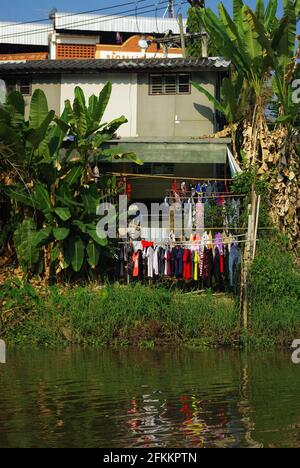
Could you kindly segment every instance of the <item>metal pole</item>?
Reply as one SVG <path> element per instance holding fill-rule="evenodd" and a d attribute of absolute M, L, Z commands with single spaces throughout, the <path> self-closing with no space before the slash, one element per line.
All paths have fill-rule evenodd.
<path fill-rule="evenodd" d="M 174 0 L 169 0 L 169 18 L 174 18 Z"/>
<path fill-rule="evenodd" d="M 183 20 L 182 14 L 179 14 L 178 17 L 179 26 L 180 30 L 181 43 L 182 53 L 182 57 L 185 58 L 186 56 L 185 39 L 184 33 Z"/>

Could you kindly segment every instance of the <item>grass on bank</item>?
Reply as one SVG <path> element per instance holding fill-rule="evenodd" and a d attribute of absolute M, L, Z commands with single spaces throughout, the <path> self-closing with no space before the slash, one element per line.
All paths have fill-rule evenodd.
<path fill-rule="evenodd" d="M 251 326 L 249 332 L 245 338 L 248 344 L 258 346 L 271 346 L 278 344 L 290 346 L 295 339 L 300 339 L 300 277 L 299 264 L 295 255 L 289 249 L 286 237 L 278 234 L 260 240 L 258 253 L 252 265 L 249 280 L 249 293 L 251 304 L 251 315 L 250 320 Z"/>
<path fill-rule="evenodd" d="M 60 285 L 34 288 L 31 284 L 14 279 L 0 285 L 0 336 L 10 344 L 54 346 L 60 345 L 128 345 L 149 346 L 185 343 L 194 346 L 246 346 L 255 347 L 290 346 L 294 339 L 300 339 L 300 274 L 295 264 L 293 255 L 289 252 L 285 238 L 280 235 L 260 241 L 258 253 L 253 263 L 249 280 L 251 311 L 249 330 L 245 333 L 240 326 L 239 308 L 236 300 L 231 296 L 207 294 L 202 295 L 184 294 L 179 291 L 170 291 L 161 287 L 115 285 L 100 287 L 96 285 L 76 286 L 64 286 Z"/>
<path fill-rule="evenodd" d="M 116 285 L 99 288 L 92 286 L 64 288 L 57 286 L 36 290 L 29 284 L 23 285 L 17 280 L 0 285 L 1 315 L 1 328 L 4 339 L 13 344 L 32 344 L 52 346 L 59 344 L 99 345 L 126 344 L 148 346 L 167 343 L 172 344 L 188 340 L 195 344 L 199 342 L 215 345 L 224 345 L 237 343 L 239 338 L 238 318 L 234 300 L 223 296 L 219 297 L 208 294 L 199 297 L 140 285 L 127 287 Z"/>

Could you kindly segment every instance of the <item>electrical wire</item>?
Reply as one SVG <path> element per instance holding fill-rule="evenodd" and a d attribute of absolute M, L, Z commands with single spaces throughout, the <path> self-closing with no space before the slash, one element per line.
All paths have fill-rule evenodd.
<path fill-rule="evenodd" d="M 54 29 L 49 27 L 49 29 L 44 29 L 28 31 L 25 32 L 13 33 L 5 35 L 0 35 L 0 40 L 7 39 L 13 37 L 13 38 L 18 37 L 24 37 L 29 35 L 32 36 L 40 32 L 52 32 Z M 100 24 L 105 22 L 112 21 L 111 15 L 106 15 L 101 18 L 106 18 L 101 20 L 97 19 L 80 21 L 72 24 L 74 26 L 83 26 L 96 23 Z M 135 16 L 135 11 L 131 10 L 127 10 L 119 13 L 122 16 L 113 16 L 113 20 L 126 18 L 130 17 Z M 156 11 L 152 9 L 143 11 L 145 8 L 149 8 L 151 5 L 146 5 L 139 10 L 145 13 L 152 13 Z M 164 4 L 168 3 L 168 0 L 163 1 Z M 159 9 L 164 11 L 164 7 Z M 126 13 L 130 13 L 132 14 L 124 15 Z"/>
<path fill-rule="evenodd" d="M 140 32 L 139 26 L 138 23 L 138 10 L 139 0 L 135 0 L 135 15 L 137 30 L 139 34 Z"/>
<path fill-rule="evenodd" d="M 64 18 L 69 17 L 86 14 L 94 13 L 107 10 L 116 9 L 120 7 L 127 6 L 134 4 L 135 4 L 137 0 L 135 0 L 133 1 L 132 1 L 116 5 L 114 5 L 97 9 L 79 12 L 77 13 L 70 13 L 63 15 L 60 16 L 60 18 Z M 0 29 L 7 27 L 17 26 L 20 25 L 33 24 L 46 21 L 49 21 L 49 16 L 48 18 L 44 18 L 37 20 L 33 20 L 24 22 L 20 22 L 8 24 L 0 25 Z M 149 0 L 138 0 L 142 3 Z"/>
<path fill-rule="evenodd" d="M 157 12 L 158 14 L 158 8 L 160 5 L 162 1 L 163 0 L 158 0 L 160 1 L 156 2 L 155 17 L 156 25 L 157 33 L 160 34 L 162 33 L 159 31 L 158 22 L 158 17 Z"/>

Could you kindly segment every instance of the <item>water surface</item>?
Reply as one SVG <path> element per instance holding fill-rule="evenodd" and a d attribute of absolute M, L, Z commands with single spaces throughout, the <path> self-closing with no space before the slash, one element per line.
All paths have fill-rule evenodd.
<path fill-rule="evenodd" d="M 181 448 L 220 447 L 300 447 L 300 366 L 292 365 L 289 353 L 276 352 L 269 354 L 246 354 L 227 350 L 199 351 L 183 350 L 151 350 L 122 349 L 118 350 L 9 351 L 8 364 L 0 366 L 0 447 L 102 447 L 106 448 L 125 447 L 151 448 L 160 447 Z"/>

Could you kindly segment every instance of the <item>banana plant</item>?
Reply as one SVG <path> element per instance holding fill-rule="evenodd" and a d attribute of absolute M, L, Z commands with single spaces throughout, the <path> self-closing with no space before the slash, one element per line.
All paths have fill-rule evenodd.
<path fill-rule="evenodd" d="M 75 87 L 75 97 L 72 105 L 69 100 L 65 100 L 65 106 L 66 122 L 68 126 L 68 136 L 71 142 L 66 153 L 67 160 L 71 155 L 75 158 L 77 155 L 77 161 L 79 165 L 87 167 L 91 164 L 95 164 L 116 159 L 124 159 L 141 164 L 143 163 L 132 153 L 127 153 L 119 149 L 115 151 L 111 150 L 104 150 L 101 148 L 104 143 L 111 140 L 121 126 L 129 121 L 123 116 L 107 123 L 101 123 L 111 96 L 112 89 L 112 85 L 109 81 L 103 88 L 98 97 L 92 94 L 87 105 L 83 90 L 79 87 Z"/>
<path fill-rule="evenodd" d="M 209 8 L 201 9 L 201 20 L 211 39 L 222 56 L 231 61 L 239 78 L 238 82 L 243 83 L 240 88 L 242 93 L 238 99 L 236 92 L 237 88 L 230 85 L 230 80 L 225 79 L 225 84 L 222 88 L 222 102 L 218 103 L 202 88 L 198 86 L 199 91 L 204 92 L 209 99 L 214 102 L 217 109 L 224 113 L 231 126 L 233 117 L 237 123 L 240 117 L 233 100 L 244 103 L 244 97 L 247 101 L 247 113 L 244 117 L 252 131 L 249 164 L 256 164 L 258 160 L 258 155 L 264 152 L 263 147 L 258 149 L 262 140 L 262 136 L 267 127 L 265 112 L 264 91 L 267 83 L 273 78 L 274 91 L 280 104 L 281 114 L 287 114 L 289 107 L 289 88 L 293 74 L 289 72 L 295 65 L 296 20 L 297 16 L 295 0 L 284 0 L 284 11 L 283 16 L 280 20 L 276 17 L 278 6 L 278 0 L 270 0 L 266 9 L 263 0 L 257 0 L 255 12 L 241 1 L 243 0 L 234 0 L 232 18 L 222 3 L 218 5 L 219 17 Z"/>
<path fill-rule="evenodd" d="M 10 144 L 14 155 L 14 165 L 18 175 L 17 182 L 5 188 L 5 193 L 15 206 L 15 212 L 21 214 L 23 218 L 14 235 L 16 251 L 21 266 L 26 273 L 36 273 L 41 271 L 41 260 L 46 277 L 50 277 L 50 272 L 70 272 L 90 274 L 92 270 L 96 270 L 106 254 L 111 248 L 106 238 L 100 238 L 97 233 L 97 210 L 104 189 L 95 180 L 91 166 L 109 160 L 123 158 L 140 163 L 136 155 L 102 149 L 103 143 L 111 139 L 120 126 L 127 121 L 124 116 L 109 123 L 101 123 L 111 94 L 111 85 L 109 82 L 100 93 L 98 97 L 92 96 L 87 107 L 83 91 L 76 87 L 73 105 L 67 100 L 64 112 L 59 118 L 49 111 L 46 97 L 41 91 L 35 92 L 32 100 L 29 121 L 24 120 L 24 101 L 19 92 L 9 96 L 5 105 L 0 111 L 0 141 L 3 145 Z M 107 178 L 105 182 L 104 192 L 112 182 Z"/>
<path fill-rule="evenodd" d="M 47 99 L 42 90 L 36 90 L 32 97 L 30 108 L 29 120 L 25 122 L 25 103 L 22 94 L 18 92 L 14 92 L 8 95 L 6 102 L 0 109 L 0 139 L 4 145 L 8 146 L 13 153 L 12 164 L 16 163 L 18 168 L 22 171 L 24 176 L 30 179 L 34 175 L 38 176 L 38 167 L 43 159 L 44 155 L 42 149 L 47 135 L 52 127 L 52 124 L 55 118 L 55 112 L 48 109 Z"/>

